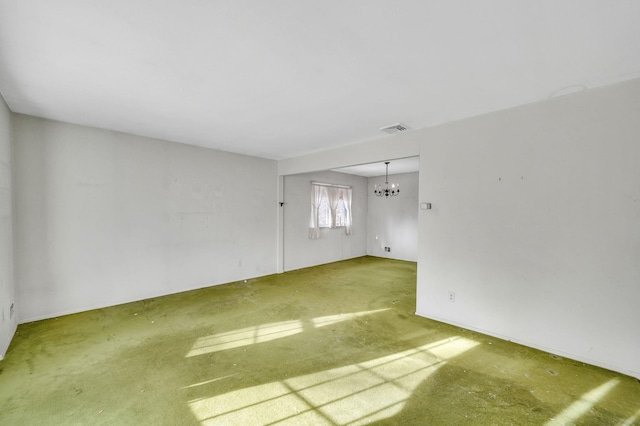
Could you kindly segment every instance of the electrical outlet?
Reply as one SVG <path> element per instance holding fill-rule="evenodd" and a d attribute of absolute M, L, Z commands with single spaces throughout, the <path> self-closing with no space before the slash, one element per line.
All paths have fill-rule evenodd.
<path fill-rule="evenodd" d="M 390 252 L 391 250 L 391 248 L 389 247 L 384 247 L 384 251 L 386 252 Z"/>
<path fill-rule="evenodd" d="M 449 293 L 449 301 L 453 303 L 455 303 L 455 292 L 451 291 Z"/>

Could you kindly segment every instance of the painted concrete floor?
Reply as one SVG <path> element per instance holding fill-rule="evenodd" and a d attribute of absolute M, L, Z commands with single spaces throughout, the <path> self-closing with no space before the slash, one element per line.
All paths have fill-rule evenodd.
<path fill-rule="evenodd" d="M 312 268 L 20 325 L 5 359 L 0 362 L 0 425 L 287 425 L 356 425 L 360 424 L 401 425 L 640 425 L 640 385 L 636 379 L 483 335 L 415 316 L 415 263 L 366 257 Z"/>

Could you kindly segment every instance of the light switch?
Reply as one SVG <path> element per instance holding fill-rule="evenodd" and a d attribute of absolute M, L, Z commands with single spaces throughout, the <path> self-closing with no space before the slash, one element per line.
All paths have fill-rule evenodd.
<path fill-rule="evenodd" d="M 430 210 L 432 207 L 431 203 L 421 203 L 420 206 L 421 209 L 424 210 Z"/>

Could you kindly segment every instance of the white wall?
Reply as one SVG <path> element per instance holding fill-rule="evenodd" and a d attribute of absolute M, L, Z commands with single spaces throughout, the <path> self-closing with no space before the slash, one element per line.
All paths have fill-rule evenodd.
<path fill-rule="evenodd" d="M 389 183 L 400 183 L 400 193 L 396 196 L 387 198 L 375 196 L 373 192 L 375 184 L 384 184 L 385 176 L 368 178 L 368 212 L 367 221 L 368 227 L 367 236 L 367 255 L 417 262 L 418 240 L 418 173 L 404 173 L 400 174 L 389 175 Z M 384 252 L 384 246 L 391 247 L 391 252 Z"/>
<path fill-rule="evenodd" d="M 16 266 L 20 322 L 49 317 L 273 273 L 276 269 L 277 162 L 273 161 L 57 122 L 16 114 L 13 119 L 14 147 Z"/>
<path fill-rule="evenodd" d="M 433 210 L 419 210 L 417 312 L 421 315 L 480 331 L 635 376 L 640 378 L 640 341 L 638 337 L 640 284 L 640 122 L 640 79 L 426 129 L 413 131 L 388 139 L 388 146 L 378 140 L 346 148 L 344 152 L 352 164 L 388 160 L 392 144 L 400 145 L 407 154 L 418 140 L 420 158 L 420 202 L 433 202 Z M 300 172 L 343 166 L 340 149 L 279 161 L 279 173 Z M 448 302 L 448 291 L 456 292 L 456 303 Z M 356 148 L 361 151 L 363 161 L 358 160 Z"/>
<path fill-rule="evenodd" d="M 292 270 L 362 256 L 366 255 L 367 211 L 367 178 L 341 173 L 329 171 L 286 176 L 284 180 L 284 270 Z M 310 201 L 311 181 L 315 181 L 352 186 L 352 211 L 353 223 L 351 235 L 346 235 L 343 228 L 329 229 L 321 229 L 321 238 L 313 240 L 309 239 Z"/>
<path fill-rule="evenodd" d="M 15 303 L 16 289 L 14 276 L 13 222 L 13 203 L 11 143 L 11 114 L 0 94 L 0 316 L 0 360 L 4 357 L 17 326 L 17 313 L 11 314 L 11 305 Z M 14 313 L 18 309 L 14 305 Z"/>
<path fill-rule="evenodd" d="M 420 212 L 420 236 L 417 311 L 421 315 L 519 342 L 572 358 L 640 377 L 640 153 L 640 79 L 599 89 L 512 109 L 426 130 L 421 148 L 420 181 L 420 202 L 433 202 L 433 210 Z M 449 291 L 455 292 L 455 303 L 448 302 Z"/>

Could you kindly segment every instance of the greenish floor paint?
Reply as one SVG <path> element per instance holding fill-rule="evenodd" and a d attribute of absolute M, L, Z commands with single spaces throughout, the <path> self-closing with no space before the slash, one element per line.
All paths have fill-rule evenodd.
<path fill-rule="evenodd" d="M 416 263 L 368 257 L 356 259 L 20 325 L 5 359 L 0 362 L 0 425 L 356 425 L 361 424 L 434 425 L 478 424 L 483 425 L 640 425 L 640 385 L 636 379 L 459 328 L 415 316 Z"/>

